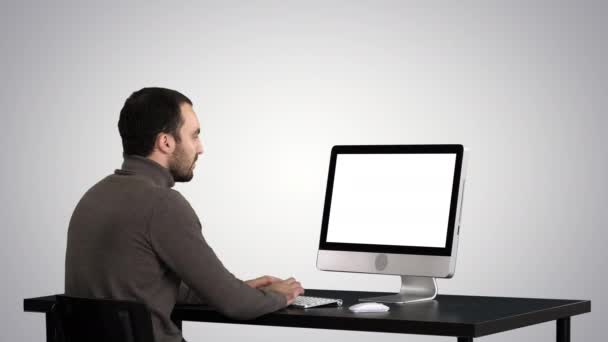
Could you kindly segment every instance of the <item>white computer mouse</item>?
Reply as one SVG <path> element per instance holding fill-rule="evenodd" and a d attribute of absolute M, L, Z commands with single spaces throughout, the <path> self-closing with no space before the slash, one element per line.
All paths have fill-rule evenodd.
<path fill-rule="evenodd" d="M 365 303 L 360 303 L 350 306 L 349 309 L 350 310 L 354 312 L 384 312 L 389 311 L 389 307 L 386 305 L 380 303 L 372 302 L 363 302 Z"/>

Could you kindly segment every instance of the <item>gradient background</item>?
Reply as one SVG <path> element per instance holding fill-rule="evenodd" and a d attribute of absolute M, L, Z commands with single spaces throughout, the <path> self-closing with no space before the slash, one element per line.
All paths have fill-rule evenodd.
<path fill-rule="evenodd" d="M 148 85 L 178 89 L 192 99 L 201 122 L 206 151 L 196 167 L 194 181 L 175 187 L 188 198 L 203 222 L 205 235 L 230 271 L 243 278 L 267 274 L 296 277 L 308 288 L 397 291 L 400 279 L 390 276 L 320 272 L 315 266 L 330 148 L 336 144 L 462 143 L 471 149 L 458 262 L 454 279 L 438 280 L 440 293 L 578 299 L 592 299 L 592 313 L 572 318 L 572 341 L 601 341 L 605 335 L 608 298 L 606 287 L 608 158 L 606 143 L 608 5 L 603 1 L 538 2 L 488 1 L 319 1 L 241 1 L 164 3 L 3 1 L 0 9 L 2 108 L 2 220 L 5 233 L 0 254 L 2 277 L 0 288 L 1 340 L 44 341 L 44 316 L 21 311 L 23 298 L 62 292 L 67 222 L 77 201 L 91 185 L 120 166 L 122 149 L 117 129 L 118 112 L 129 93 Z M 451 341 L 455 338 L 191 323 L 185 323 L 185 337 L 192 341 L 244 340 L 264 341 L 349 339 L 353 341 Z M 484 337 L 483 341 L 554 341 L 555 322 Z"/>

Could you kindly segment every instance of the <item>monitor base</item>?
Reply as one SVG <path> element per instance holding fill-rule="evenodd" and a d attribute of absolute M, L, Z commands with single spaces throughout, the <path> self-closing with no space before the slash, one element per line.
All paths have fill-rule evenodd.
<path fill-rule="evenodd" d="M 385 296 L 366 298 L 360 298 L 359 301 L 366 302 L 396 303 L 401 304 L 419 302 L 432 300 L 437 296 L 438 291 L 435 277 L 407 276 L 402 275 L 401 280 L 402 282 L 400 292 L 397 294 Z"/>

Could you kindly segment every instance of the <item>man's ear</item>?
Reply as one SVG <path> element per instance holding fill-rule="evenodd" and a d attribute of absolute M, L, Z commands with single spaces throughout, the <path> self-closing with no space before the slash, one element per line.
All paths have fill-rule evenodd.
<path fill-rule="evenodd" d="M 157 137 L 155 145 L 156 145 L 156 147 L 161 153 L 166 154 L 172 154 L 175 148 L 176 143 L 174 138 L 172 135 L 165 133 L 160 133 Z"/>

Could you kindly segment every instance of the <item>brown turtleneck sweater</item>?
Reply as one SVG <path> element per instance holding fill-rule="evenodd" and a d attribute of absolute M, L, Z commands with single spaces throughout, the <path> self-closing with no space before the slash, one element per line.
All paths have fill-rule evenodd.
<path fill-rule="evenodd" d="M 175 302 L 198 303 L 211 305 L 224 315 L 236 319 L 251 319 L 287 306 L 284 295 L 265 289 L 253 289 L 230 273 L 222 264 L 202 235 L 200 221 L 186 199 L 178 192 L 171 189 L 175 182 L 168 169 L 147 158 L 128 155 L 125 159 L 121 169 L 103 179 L 86 192 L 75 208 L 69 224 L 65 266 L 65 293 L 72 296 L 134 300 L 145 303 L 151 310 L 156 342 L 181 342 L 181 332 L 169 318 Z"/>

